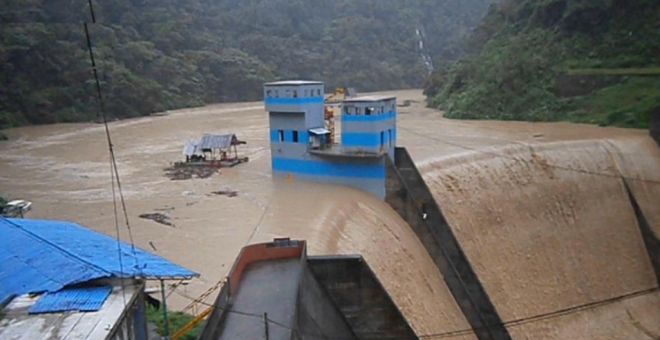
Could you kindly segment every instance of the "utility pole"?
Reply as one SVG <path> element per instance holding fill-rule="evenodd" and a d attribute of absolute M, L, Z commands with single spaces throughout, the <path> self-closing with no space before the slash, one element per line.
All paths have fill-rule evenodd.
<path fill-rule="evenodd" d="M 269 340 L 269 331 L 268 318 L 267 313 L 264 313 L 264 317 L 265 335 L 265 339 L 268 340 Z"/>
<path fill-rule="evenodd" d="M 167 311 L 166 294 L 164 280 L 160 280 L 161 286 L 162 302 L 161 306 L 163 314 L 164 322 L 164 332 L 165 334 L 164 339 L 166 340 L 170 340 L 169 323 Z"/>

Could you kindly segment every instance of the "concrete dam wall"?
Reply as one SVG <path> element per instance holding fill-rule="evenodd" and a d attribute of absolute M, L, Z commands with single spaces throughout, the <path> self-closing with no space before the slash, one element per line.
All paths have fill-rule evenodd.
<path fill-rule="evenodd" d="M 409 154 L 404 148 L 396 148 L 395 164 L 388 162 L 387 175 L 387 190 L 386 201 L 404 218 L 420 239 L 436 264 L 453 296 L 477 336 L 480 340 L 497 339 L 511 339 L 505 327 L 500 327 L 502 321 L 476 274 L 445 218 Z"/>
<path fill-rule="evenodd" d="M 660 293 L 652 290 L 658 286 L 656 269 L 650 257 L 657 253 L 649 243 L 657 240 L 658 204 L 651 199 L 657 195 L 660 172 L 646 171 L 658 168 L 660 160 L 654 152 L 631 152 L 626 142 L 574 142 L 504 148 L 430 161 L 419 168 L 481 284 L 502 320 L 513 325 L 506 327 L 513 339 L 592 339 L 596 338 L 619 339 L 641 338 L 660 335 Z M 514 321 L 619 298 L 633 293 L 632 298 L 558 317 L 520 324 Z M 636 157 L 644 157 L 649 164 L 637 168 L 629 161 Z M 635 200 L 631 201 L 623 177 L 632 178 L 631 192 Z M 646 236 L 640 226 L 640 214 L 646 217 Z M 637 297 L 637 292 L 648 292 Z"/>

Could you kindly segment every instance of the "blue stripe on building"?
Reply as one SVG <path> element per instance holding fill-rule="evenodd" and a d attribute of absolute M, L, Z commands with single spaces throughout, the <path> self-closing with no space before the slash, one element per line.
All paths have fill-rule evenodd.
<path fill-rule="evenodd" d="M 346 133 L 342 133 L 342 145 L 349 146 L 375 147 L 380 146 L 381 144 L 381 132 L 371 133 Z"/>
<path fill-rule="evenodd" d="M 323 97 L 318 97 L 296 98 L 273 98 L 269 97 L 265 99 L 266 104 L 283 104 L 287 105 L 294 104 L 302 104 L 321 103 L 325 102 Z"/>
<path fill-rule="evenodd" d="M 323 161 L 280 158 L 276 157 L 272 159 L 273 170 L 278 171 L 292 173 L 297 173 L 315 176 L 342 177 L 365 178 L 376 178 L 381 179 L 385 177 L 385 168 L 382 163 L 365 164 L 329 162 Z"/>
<path fill-rule="evenodd" d="M 293 131 L 291 130 L 285 130 L 284 133 L 284 142 L 293 142 Z"/>
<path fill-rule="evenodd" d="M 299 134 L 299 142 L 305 144 L 307 144 L 309 141 L 309 132 L 307 131 L 300 131 Z"/>
<path fill-rule="evenodd" d="M 374 122 L 388 120 L 396 117 L 396 112 L 390 112 L 385 114 L 375 115 L 350 115 L 342 114 L 341 120 L 345 122 Z"/>

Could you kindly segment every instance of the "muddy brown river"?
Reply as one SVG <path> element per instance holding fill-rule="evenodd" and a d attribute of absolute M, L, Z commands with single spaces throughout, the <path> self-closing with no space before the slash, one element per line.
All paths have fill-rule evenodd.
<path fill-rule="evenodd" d="M 424 107 L 421 90 L 391 92 L 400 103 L 411 99 L 413 105 L 399 108 L 398 144 L 407 148 L 417 163 L 504 322 L 605 300 L 654 287 L 658 285 L 622 180 L 626 178 L 652 228 L 660 235 L 660 150 L 645 131 L 563 123 L 541 123 L 447 120 L 440 112 Z M 274 180 L 271 176 L 268 122 L 262 103 L 214 105 L 196 109 L 172 111 L 166 115 L 110 123 L 135 243 L 196 271 L 202 276 L 177 289 L 170 299 L 172 308 L 180 308 L 224 277 L 242 246 L 283 236 L 308 240 L 310 254 L 362 254 L 418 334 L 436 334 L 470 328 L 434 264 L 409 226 L 386 204 L 368 194 L 346 187 Z M 103 127 L 97 124 L 60 124 L 19 128 L 8 131 L 10 142 L 0 142 L 0 192 L 12 198 L 32 200 L 34 206 L 28 217 L 71 220 L 113 236 L 115 232 L 109 158 Z M 660 294 L 656 292 L 561 316 L 508 327 L 514 339 L 657 339 L 660 335 Z M 218 173 L 207 179 L 171 181 L 163 170 L 181 159 L 182 143 L 208 132 L 235 133 L 249 144 L 239 149 L 251 162 Z M 170 216 L 173 227 L 138 218 L 140 214 L 161 212 Z M 236 198 L 210 194 L 222 190 L 237 191 Z M 122 240 L 129 238 L 122 227 Z M 470 335 L 455 338 L 475 339 Z"/>

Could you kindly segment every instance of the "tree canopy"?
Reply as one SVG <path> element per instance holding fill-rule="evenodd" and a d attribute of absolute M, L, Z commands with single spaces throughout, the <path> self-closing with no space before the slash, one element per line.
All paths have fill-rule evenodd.
<path fill-rule="evenodd" d="M 387 0 L 338 1 L 306 0 L 109 0 L 93 2 L 97 23 L 89 26 L 109 115 L 119 118 L 134 117 L 164 110 L 219 102 L 257 100 L 261 98 L 261 84 L 266 81 L 287 78 L 311 78 L 325 81 L 328 86 L 354 86 L 363 91 L 416 87 L 421 85 L 427 74 L 420 52 L 418 30 L 425 36 L 425 51 L 438 62 L 457 58 L 464 53 L 462 42 L 487 11 L 489 0 L 413 0 L 409 1 Z M 0 76 L 0 128 L 18 125 L 91 120 L 98 116 L 98 108 L 82 22 L 92 22 L 87 1 L 41 0 L 5 0 L 0 15 Z"/>

